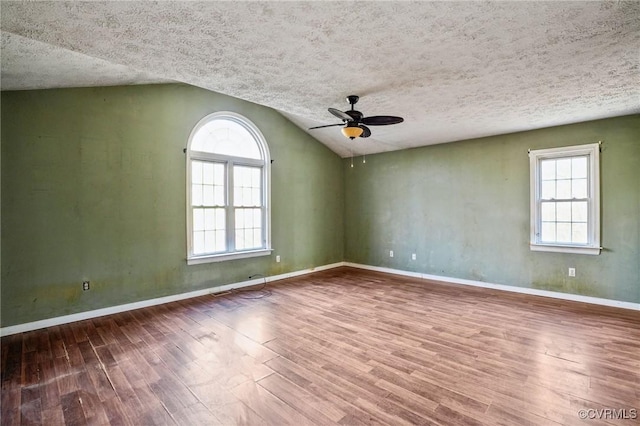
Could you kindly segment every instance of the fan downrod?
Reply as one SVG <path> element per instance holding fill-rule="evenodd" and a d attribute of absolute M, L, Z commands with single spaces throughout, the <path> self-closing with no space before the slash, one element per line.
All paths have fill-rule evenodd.
<path fill-rule="evenodd" d="M 354 105 L 358 102 L 359 98 L 359 96 L 355 95 L 350 95 L 346 98 L 353 110 Z"/>

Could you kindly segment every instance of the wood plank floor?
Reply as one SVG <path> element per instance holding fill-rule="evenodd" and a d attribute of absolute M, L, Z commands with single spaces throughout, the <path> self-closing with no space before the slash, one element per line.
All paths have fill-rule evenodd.
<path fill-rule="evenodd" d="M 202 297 L 2 338 L 2 424 L 80 425 L 84 424 L 181 425 L 373 425 L 462 424 L 511 425 L 638 424 L 638 419 L 579 419 L 580 409 L 624 409 L 627 418 L 640 408 L 640 313 L 631 311 L 426 281 L 347 268 L 340 268 L 269 284 L 270 296 L 260 299 L 249 299 L 250 293 Z"/>

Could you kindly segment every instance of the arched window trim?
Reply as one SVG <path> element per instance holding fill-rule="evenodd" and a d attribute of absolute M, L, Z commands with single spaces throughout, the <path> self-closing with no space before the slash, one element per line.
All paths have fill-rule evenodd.
<path fill-rule="evenodd" d="M 270 255 L 272 251 L 271 244 L 271 199 L 270 195 L 271 179 L 271 159 L 269 149 L 265 138 L 255 124 L 242 115 L 228 111 L 220 111 L 205 116 L 195 125 L 189 136 L 186 152 L 186 213 L 187 235 L 187 261 L 189 265 L 261 256 Z M 219 162 L 224 162 L 228 166 L 227 170 L 231 170 L 234 165 L 262 167 L 262 197 L 264 205 L 264 213 L 263 222 L 265 246 L 259 249 L 236 251 L 229 251 L 215 254 L 193 255 L 193 215 L 191 201 L 192 168 L 191 164 L 192 160 L 199 160 Z M 191 146 L 195 136 L 202 127 L 213 120 L 227 120 L 232 121 L 240 125 L 249 132 L 257 144 L 262 158 L 261 160 L 231 156 L 199 151 L 192 151 Z"/>

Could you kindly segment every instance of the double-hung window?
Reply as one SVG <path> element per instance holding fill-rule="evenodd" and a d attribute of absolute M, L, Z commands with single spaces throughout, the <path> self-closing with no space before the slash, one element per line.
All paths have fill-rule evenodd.
<path fill-rule="evenodd" d="M 260 131 L 246 118 L 232 112 L 219 112 L 207 116 L 196 125 L 190 136 L 187 151 L 187 219 L 188 263 L 193 264 L 264 255 L 270 254 L 269 176 L 270 158 L 267 145 Z"/>
<path fill-rule="evenodd" d="M 598 143 L 585 145 L 530 151 L 531 207 L 531 235 L 530 244 L 531 250 L 588 254 L 596 255 L 600 253 L 599 148 Z"/>

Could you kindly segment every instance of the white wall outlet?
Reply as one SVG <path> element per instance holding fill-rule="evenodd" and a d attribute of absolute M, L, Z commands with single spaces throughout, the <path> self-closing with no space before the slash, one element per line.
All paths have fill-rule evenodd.
<path fill-rule="evenodd" d="M 90 282 L 88 281 L 83 281 L 82 285 L 83 291 L 86 291 L 90 289 Z"/>
<path fill-rule="evenodd" d="M 568 268 L 568 276 L 571 277 L 575 277 L 576 275 L 576 269 L 574 268 Z"/>
<path fill-rule="evenodd" d="M 280 255 L 277 255 L 276 258 L 276 262 L 279 263 L 280 263 L 281 259 Z"/>
<path fill-rule="evenodd" d="M 412 260 L 416 260 L 416 254 L 414 253 L 412 253 L 411 258 Z"/>
<path fill-rule="evenodd" d="M 390 249 L 389 255 L 392 259 L 394 257 L 394 253 L 392 249 L 391 251 Z"/>

